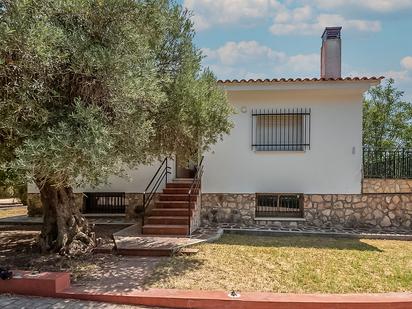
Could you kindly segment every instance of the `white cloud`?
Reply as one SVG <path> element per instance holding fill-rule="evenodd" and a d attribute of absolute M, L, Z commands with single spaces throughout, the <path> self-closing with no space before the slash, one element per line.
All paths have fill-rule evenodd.
<path fill-rule="evenodd" d="M 284 71 L 301 72 L 303 73 L 308 72 L 314 72 L 320 70 L 320 55 L 318 54 L 312 53 L 314 54 L 299 54 L 294 56 L 290 56 L 287 61 L 286 66 L 284 66 Z"/>
<path fill-rule="evenodd" d="M 319 8 L 328 9 L 334 9 L 338 8 L 347 7 L 359 8 L 377 12 L 383 13 L 399 11 L 412 8 L 412 0 L 332 0 L 317 0 L 315 1 Z"/>
<path fill-rule="evenodd" d="M 273 18 L 273 24 L 269 30 L 275 35 L 297 34 L 310 35 L 314 34 L 319 35 L 325 26 L 332 26 L 341 25 L 348 29 L 365 32 L 375 32 L 380 31 L 381 27 L 380 21 L 366 19 L 352 18 L 329 11 L 332 9 L 338 9 L 352 7 L 356 7 L 369 5 L 375 9 L 389 9 L 394 1 L 376 0 L 376 7 L 372 5 L 375 1 L 344 0 L 317 0 L 316 2 L 304 0 L 300 1 L 258 0 L 185 0 L 183 5 L 194 13 L 192 19 L 198 32 L 215 26 L 217 27 L 221 26 L 234 25 L 238 27 L 250 27 L 257 23 L 263 23 Z M 401 7 L 407 6 L 412 0 L 400 0 Z M 296 3 L 303 3 L 303 5 L 296 7 Z"/>
<path fill-rule="evenodd" d="M 303 7 L 298 9 L 293 10 L 292 13 L 284 12 L 279 13 L 274 19 L 274 24 L 269 28 L 273 35 L 286 35 L 290 34 L 313 35 L 320 34 L 323 29 L 328 26 L 342 26 L 346 29 L 368 32 L 377 32 L 381 30 L 381 25 L 379 21 L 374 21 L 355 19 L 346 19 L 340 15 L 336 14 L 321 14 L 312 19 L 310 8 Z"/>
<path fill-rule="evenodd" d="M 407 70 L 411 70 L 412 72 L 412 56 L 406 56 L 408 57 L 404 57 L 401 61 L 401 66 Z"/>
<path fill-rule="evenodd" d="M 264 18 L 270 16 L 276 8 L 282 6 L 275 0 L 198 0 L 184 0 L 184 6 L 194 12 L 193 21 L 197 30 L 200 31 L 204 30 L 216 25 L 239 24 L 243 24 L 253 20 Z"/>
<path fill-rule="evenodd" d="M 384 76 L 388 78 L 393 78 L 394 80 L 402 82 L 403 81 L 410 81 L 411 79 L 411 78 L 406 70 L 397 71 L 393 70 L 389 71 L 387 71 L 383 73 L 383 77 Z"/>
<path fill-rule="evenodd" d="M 228 42 L 216 49 L 203 49 L 203 52 L 206 57 L 205 61 L 205 65 L 209 66 L 217 75 L 220 78 L 234 78 L 238 79 L 245 78 L 265 78 L 299 76 L 299 77 L 319 75 L 319 54 L 308 54 L 288 55 L 284 52 L 275 50 L 269 47 L 254 41 L 241 41 L 239 42 Z"/>
<path fill-rule="evenodd" d="M 232 65 L 236 64 L 245 63 L 259 59 L 267 61 L 280 61 L 285 59 L 286 55 L 282 52 L 278 52 L 266 46 L 262 45 L 255 41 L 242 41 L 238 42 L 228 42 L 224 45 L 215 50 L 209 49 L 203 49 L 204 54 L 211 60 L 217 59 L 221 64 L 226 65 Z"/>

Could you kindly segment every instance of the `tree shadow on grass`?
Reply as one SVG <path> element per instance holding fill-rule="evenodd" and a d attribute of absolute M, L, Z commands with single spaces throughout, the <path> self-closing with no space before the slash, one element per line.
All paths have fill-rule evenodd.
<path fill-rule="evenodd" d="M 203 265 L 204 261 L 195 257 L 176 256 L 172 257 L 172 258 L 159 263 L 154 271 L 151 275 L 146 277 L 143 283 L 143 288 L 149 288 L 159 283 L 166 282 L 170 278 L 178 277 L 183 276 L 187 273 L 197 269 Z"/>
<path fill-rule="evenodd" d="M 351 238 L 318 236 L 296 236 L 292 235 L 288 236 L 261 236 L 247 235 L 225 234 L 215 244 L 243 246 L 274 248 L 306 248 L 323 249 L 346 250 L 369 251 L 382 252 L 384 251 L 379 248 L 364 242 L 360 239 Z"/>

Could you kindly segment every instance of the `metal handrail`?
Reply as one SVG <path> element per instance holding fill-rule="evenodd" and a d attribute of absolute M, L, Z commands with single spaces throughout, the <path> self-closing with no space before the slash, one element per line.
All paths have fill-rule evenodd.
<path fill-rule="evenodd" d="M 192 184 L 188 192 L 188 234 L 190 237 L 191 233 L 191 214 L 192 192 L 196 192 L 198 194 L 199 192 L 194 190 L 200 190 L 201 180 L 203 173 L 203 161 L 204 157 L 203 155 L 200 161 L 197 166 L 197 170 L 193 179 Z"/>
<path fill-rule="evenodd" d="M 168 170 L 172 168 L 168 166 L 168 158 L 166 157 L 163 161 L 150 181 L 143 193 L 143 204 L 142 225 L 142 232 L 143 230 L 144 222 L 145 218 L 145 214 L 147 206 L 151 204 L 150 203 L 153 197 L 163 180 L 164 178 L 167 185 L 167 175 L 172 173 Z M 153 182 L 154 182 L 152 189 L 148 192 Z M 147 193 L 149 195 L 146 197 Z"/>

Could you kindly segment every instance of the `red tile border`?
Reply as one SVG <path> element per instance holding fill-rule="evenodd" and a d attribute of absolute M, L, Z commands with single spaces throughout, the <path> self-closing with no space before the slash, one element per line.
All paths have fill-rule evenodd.
<path fill-rule="evenodd" d="M 27 271 L 23 271 L 13 270 L 13 274 L 14 278 L 9 280 L 0 280 L 0 293 L 6 293 L 39 296 L 52 296 L 58 292 L 60 292 L 70 287 L 70 274 L 62 272 L 52 272 L 34 273 Z"/>
<path fill-rule="evenodd" d="M 224 291 L 205 291 L 162 289 L 135 290 L 111 292 L 107 292 L 96 289 L 91 289 L 75 287 L 70 288 L 70 275 L 66 273 L 44 273 L 33 275 L 29 272 L 15 272 L 22 277 L 0 282 L 0 293 L 8 293 L 28 295 L 68 298 L 116 303 L 162 307 L 212 309 L 270 309 L 320 309 L 381 309 L 385 308 L 398 309 L 412 309 L 412 292 L 400 293 L 370 294 L 280 294 L 255 292 L 241 293 L 240 298 L 231 298 Z"/>
<path fill-rule="evenodd" d="M 72 289 L 57 294 L 63 297 L 127 304 L 153 306 L 160 307 L 212 309 L 223 309 L 227 308 L 234 309 L 295 309 L 312 309 L 316 308 L 333 309 L 381 309 L 385 308 L 398 309 L 403 309 L 412 308 L 412 293 L 368 294 L 328 294 L 296 294 L 252 293 L 241 293 L 241 297 L 234 299 L 229 298 L 226 292 L 214 291 L 194 291 L 159 289 L 152 289 L 144 291 L 136 291 L 125 293 L 102 293 L 90 291 L 86 292 Z"/>

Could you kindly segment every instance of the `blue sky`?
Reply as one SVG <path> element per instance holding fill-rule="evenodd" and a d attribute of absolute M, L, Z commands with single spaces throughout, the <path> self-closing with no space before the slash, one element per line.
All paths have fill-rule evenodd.
<path fill-rule="evenodd" d="M 342 76 L 379 76 L 394 77 L 398 88 L 405 91 L 405 99 L 412 101 L 412 0 L 239 0 L 181 0 L 178 1 L 193 12 L 192 18 L 197 32 L 195 39 L 197 46 L 202 49 L 205 55 L 204 65 L 210 67 L 220 79 L 233 78 L 319 77 L 321 35 L 325 26 L 342 26 Z"/>

